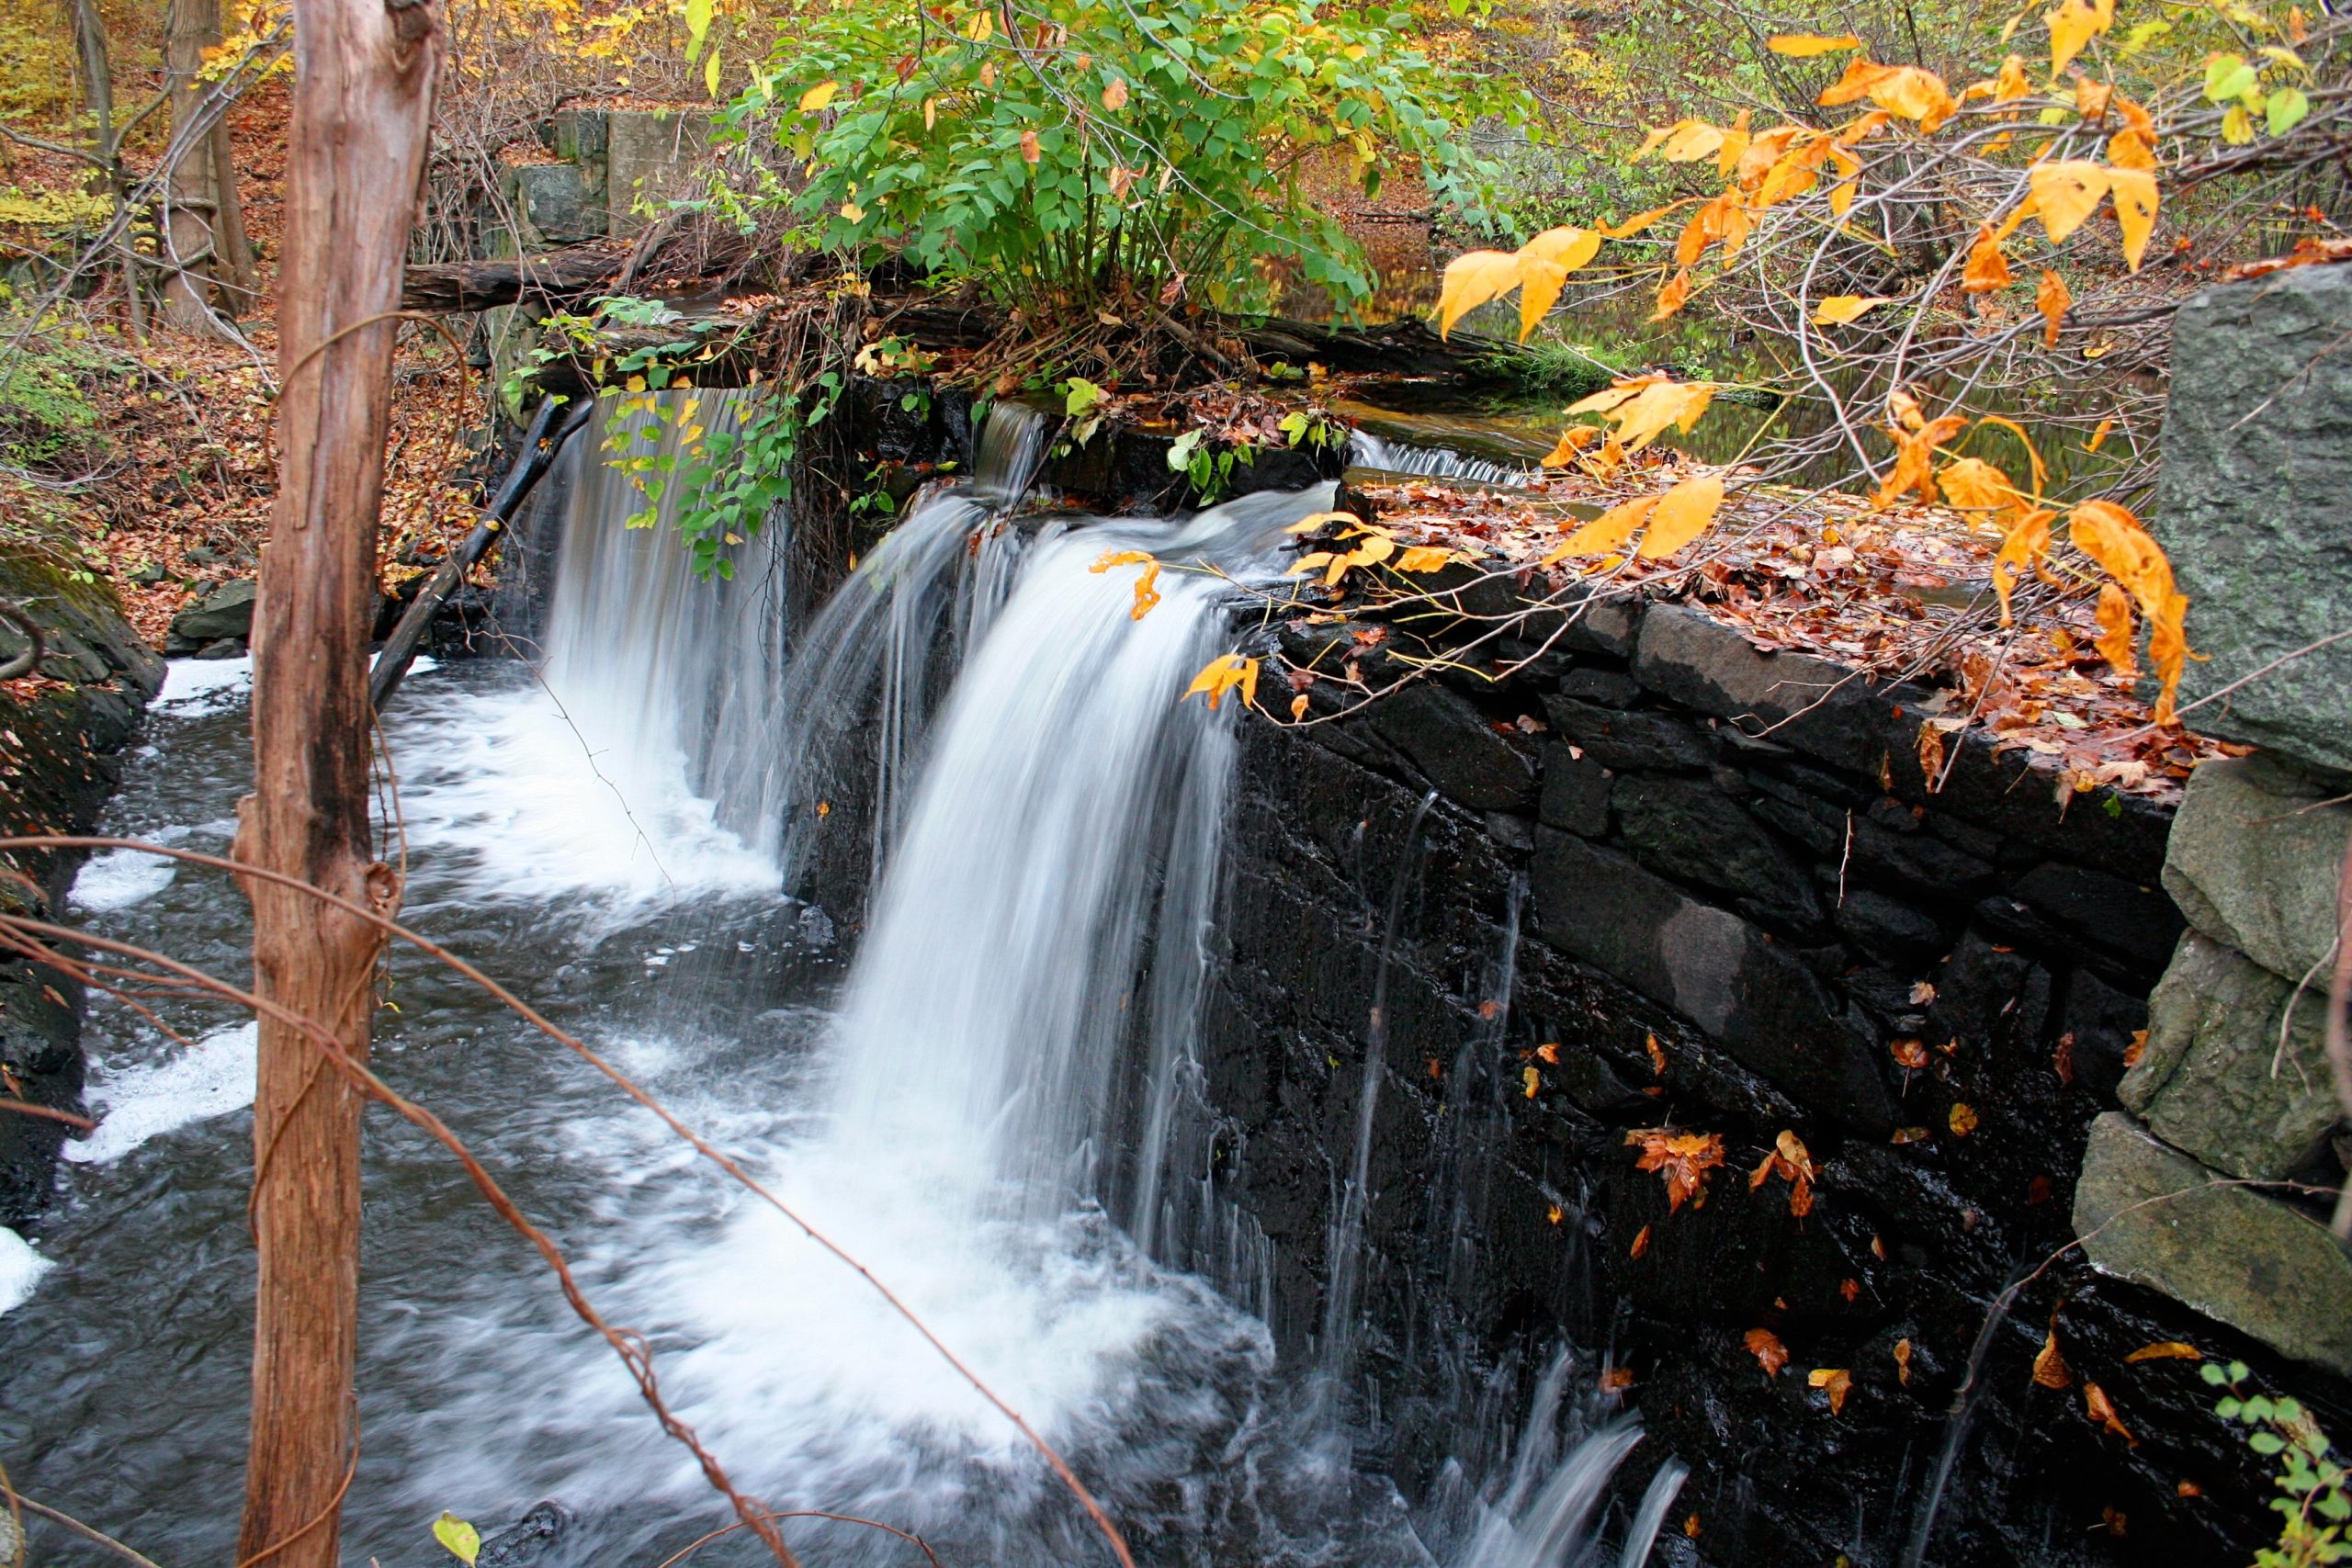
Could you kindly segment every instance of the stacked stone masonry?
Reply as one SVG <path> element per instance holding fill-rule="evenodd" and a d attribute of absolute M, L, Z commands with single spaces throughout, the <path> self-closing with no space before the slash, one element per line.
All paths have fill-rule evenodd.
<path fill-rule="evenodd" d="M 1364 1100 L 1365 1040 L 1386 1039 L 1375 1088 L 1361 1363 L 1395 1435 L 1383 1459 L 1408 1490 L 1432 1487 L 1466 1393 L 1445 1383 L 1441 1346 L 1529 1366 L 1563 1340 L 1624 1371 L 1650 1437 L 1617 1484 L 1630 1495 L 1669 1453 L 1694 1466 L 1685 1498 L 1700 1529 L 1661 1548 L 1674 1562 L 1898 1561 L 1981 1333 L 1984 1361 L 1930 1562 L 2150 1562 L 2104 1525 L 2109 1508 L 2191 1562 L 2231 1562 L 2262 1524 L 2267 1478 L 2219 1419 L 2193 1363 L 2126 1360 L 2141 1346 L 2177 1340 L 2247 1361 L 2352 1429 L 2328 1332 L 2227 1313 L 2207 1282 L 2085 1265 L 2069 1218 L 2085 1156 L 2130 1133 L 2126 1109 L 2185 1093 L 2156 1079 L 2222 1042 L 2154 1032 L 2146 1000 L 2176 949 L 2204 940 L 2181 913 L 2197 897 L 2164 870 L 2170 811 L 2122 795 L 2063 795 L 2051 772 L 1969 739 L 1937 788 L 1921 772 L 1917 734 L 1938 698 L 1796 653 L 1767 653 L 1690 605 L 1592 604 L 1544 655 L 1507 680 L 1470 668 L 1411 682 L 1353 716 L 1300 729 L 1247 729 L 1226 910 L 1204 1024 L 1209 1187 L 1264 1236 L 1277 1338 L 1304 1353 L 1319 1331 L 1334 1214 Z M 1269 670 L 1358 668 L 1383 683 L 1474 628 L 1419 618 L 1410 627 L 1294 624 Z M 1629 1141 L 1661 1127 L 1724 1139 L 1702 1201 L 1677 1207 Z M 2312 1106 L 2256 1096 L 2245 1156 L 2334 1170 Z M 1750 1179 L 1784 1130 L 1800 1137 L 1818 1168 L 1812 1210 L 1794 1213 L 1785 1176 Z M 2064 1393 L 2033 1384 L 2032 1359 L 2054 1331 L 2074 1371 Z M 2133 1433 L 2128 1443 L 2084 1418 L 2083 1382 L 2098 1382 Z M 1768 1329 L 1793 1359 L 1769 1377 L 1747 1339 Z M 1844 1370 L 1854 1390 L 1837 1413 L 1805 1374 Z M 2146 1158 L 2117 1188 L 2180 1178 Z M 2051 1259 L 1987 1331 L 1996 1298 Z M 1384 913 L 1400 875 L 1410 892 L 1393 933 Z M 1338 706 L 1328 682 L 1308 691 L 1317 714 Z M 1385 996 L 1385 1029 L 1367 1029 L 1374 990 Z M 1533 648 L 1484 649 L 1499 669 Z"/>

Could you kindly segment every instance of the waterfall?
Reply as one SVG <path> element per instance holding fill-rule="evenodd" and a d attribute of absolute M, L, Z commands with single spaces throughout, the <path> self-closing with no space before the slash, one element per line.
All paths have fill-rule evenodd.
<path fill-rule="evenodd" d="M 1042 536 L 1031 547 L 1017 586 L 964 665 L 930 744 L 920 793 L 876 892 L 865 942 L 852 974 L 837 1034 L 842 1073 L 834 1139 L 847 1159 L 916 1161 L 931 1172 L 938 1200 L 1039 1220 L 1105 1191 L 1108 1156 L 1122 1139 L 1166 1121 L 1145 1100 L 1170 1091 L 1173 1053 L 1189 1050 L 1202 933 L 1212 911 L 1237 714 L 1179 699 L 1195 671 L 1232 646 L 1225 609 L 1231 589 L 1195 564 L 1271 577 L 1283 526 L 1329 504 L 1327 486 L 1299 494 L 1250 496 L 1182 523 L 1117 521 Z M 1136 566 L 1091 570 L 1103 554 L 1130 549 L 1161 558 L 1160 604 L 1132 618 Z M 1147 1058 L 1141 1075 L 1122 1075 L 1131 1043 Z"/>
<path fill-rule="evenodd" d="M 1046 415 L 1026 405 L 999 401 L 978 433 L 970 478 L 925 485 L 898 525 L 813 617 L 786 677 L 784 708 L 788 717 L 762 807 L 787 816 L 786 863 L 797 880 L 837 801 L 859 799 L 870 817 L 870 861 L 878 869 L 902 822 L 906 791 L 943 682 L 982 633 L 1010 591 L 1024 540 L 1015 529 L 988 526 L 1026 497 L 1043 458 Z"/>
<path fill-rule="evenodd" d="M 681 779 L 690 794 L 713 804 L 716 822 L 763 862 L 773 863 L 779 838 L 768 780 L 783 738 L 786 658 L 785 567 L 788 518 L 775 514 L 732 555 L 732 580 L 701 579 L 675 530 L 688 490 L 675 468 L 686 457 L 680 437 L 697 421 L 711 434 L 735 427 L 752 392 L 718 389 L 644 394 L 651 408 L 607 415 L 602 425 L 606 445 L 652 458 L 669 481 L 650 504 L 632 476 L 588 451 L 570 493 L 544 643 L 543 677 L 617 794 L 627 802 L 667 798 Z M 627 525 L 650 504 L 650 526 Z"/>
<path fill-rule="evenodd" d="M 1451 448 L 1398 442 L 1359 429 L 1351 437 L 1348 457 L 1351 466 L 1432 479 L 1456 479 L 1502 486 L 1523 486 L 1536 474 L 1527 466 L 1507 464 L 1468 456 Z"/>

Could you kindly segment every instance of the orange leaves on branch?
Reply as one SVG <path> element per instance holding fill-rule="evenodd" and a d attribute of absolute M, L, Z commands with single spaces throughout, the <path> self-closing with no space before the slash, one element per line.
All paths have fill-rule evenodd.
<path fill-rule="evenodd" d="M 1563 226 L 1544 231 L 1516 252 L 1472 251 L 1455 258 L 1445 269 L 1439 302 L 1441 338 L 1447 336 L 1463 315 L 1517 288 L 1521 293 L 1521 340 L 1524 340 L 1557 299 L 1568 276 L 1591 262 L 1603 240 L 1600 231 Z"/>
<path fill-rule="evenodd" d="M 1681 481 L 1660 497 L 1653 509 L 1637 554 L 1644 558 L 1659 558 L 1671 556 L 1702 534 L 1713 522 L 1724 500 L 1724 489 L 1722 479 L 1711 474 Z"/>
<path fill-rule="evenodd" d="M 1712 382 L 1679 383 L 1662 376 L 1647 376 L 1622 380 L 1569 406 L 1568 415 L 1597 412 L 1618 427 L 1616 433 L 1628 453 L 1640 450 L 1671 425 L 1688 434 L 1713 400 L 1716 388 Z"/>
<path fill-rule="evenodd" d="M 2072 302 L 2071 293 L 2062 276 L 2054 271 L 2043 270 L 2041 275 L 2036 292 L 2035 306 L 2045 321 L 2043 338 L 2045 348 L 2054 348 L 2058 342 L 2064 315 Z"/>
<path fill-rule="evenodd" d="M 1019 144 L 1023 160 L 1033 166 L 1040 164 L 1042 153 L 1039 136 L 1035 129 L 1023 130 Z"/>
<path fill-rule="evenodd" d="M 1987 223 L 1980 225 L 1977 236 L 1968 254 L 1963 272 L 1962 286 L 1963 292 L 1976 294 L 1996 291 L 2008 287 L 2012 280 L 2011 271 L 1993 225 Z"/>
<path fill-rule="evenodd" d="M 2091 39 L 2106 32 L 2113 23 L 2116 0 L 2059 0 L 2057 5 L 2042 17 L 2051 33 L 2052 75 L 2058 76 L 2088 44 Z"/>
<path fill-rule="evenodd" d="M 1895 459 L 1875 493 L 1872 503 L 1882 508 L 1892 504 L 1907 493 L 1916 491 L 1922 502 L 1934 503 L 1934 455 L 1936 448 L 1964 431 L 1970 422 L 1958 415 L 1944 415 L 1929 422 L 1910 394 L 1898 389 L 1888 400 L 1892 420 L 1887 428 L 1895 447 Z"/>
<path fill-rule="evenodd" d="M 1685 205 L 1688 201 L 1679 201 L 1637 214 L 1615 225 L 1604 223 L 1595 225 L 1595 231 L 1610 239 L 1624 239 L 1633 237 Z"/>
<path fill-rule="evenodd" d="M 2185 638 L 2186 597 L 2178 592 L 2167 557 L 2130 511 L 2111 502 L 2091 501 L 2080 503 L 2068 513 L 2069 536 L 2075 545 L 2132 597 L 2151 624 L 2150 660 L 2162 684 L 2153 716 L 2157 724 L 2172 723 L 2178 680 L 2189 651 Z M 2113 612 L 2103 593 L 2100 622 L 2105 629 Z M 2103 655 L 2109 646 L 2110 630 L 2099 639 Z M 2129 626 L 2128 608 L 2120 616 Z M 2129 632 L 2121 640 L 2128 650 Z"/>
<path fill-rule="evenodd" d="M 1825 107 L 1836 107 L 1866 99 L 1898 118 L 1915 121 L 1922 134 L 1931 134 L 1957 110 L 1957 105 L 1940 76 L 1918 67 L 1882 65 L 1862 59 L 1851 62 L 1842 78 L 1821 94 L 1816 102 Z"/>
<path fill-rule="evenodd" d="M 2159 194 L 2152 169 L 2110 166 L 2086 160 L 2060 160 L 2034 164 L 2027 173 L 2031 197 L 2052 243 L 2062 243 L 2095 213 L 2102 198 L 2110 196 L 2122 237 L 2122 252 L 2128 266 L 2136 273 L 2147 249 L 2160 205 Z"/>
<path fill-rule="evenodd" d="M 1573 531 L 1538 563 L 1548 568 L 1571 556 L 1602 555 L 1622 550 L 1658 502 L 1659 496 L 1647 496 L 1619 503 Z"/>
<path fill-rule="evenodd" d="M 1233 652 L 1212 660 L 1194 678 L 1182 695 L 1205 694 L 1210 710 L 1217 709 L 1223 695 L 1238 690 L 1243 705 L 1254 706 L 1260 660 Z"/>
<path fill-rule="evenodd" d="M 1693 281 L 1687 266 L 1682 268 L 1659 290 L 1655 310 L 1649 319 L 1653 322 L 1667 320 L 1679 311 L 1690 297 Z"/>
<path fill-rule="evenodd" d="M 1745 1347 L 1757 1359 L 1769 1378 L 1776 1377 L 1788 1364 L 1790 1356 L 1783 1343 L 1769 1329 L 1758 1327 L 1747 1331 L 1744 1337 Z"/>
<path fill-rule="evenodd" d="M 2100 631 L 2095 647 L 2119 676 L 2129 678 L 2136 674 L 2135 624 L 2129 596 L 2113 582 L 2102 585 L 2097 607 L 2097 617 Z"/>
<path fill-rule="evenodd" d="M 1666 1183 L 1671 1214 L 1689 1200 L 1695 1209 L 1704 1205 L 1708 1172 L 1724 1164 L 1724 1145 L 1720 1135 L 1713 1134 L 1685 1134 L 1668 1127 L 1627 1132 L 1624 1142 L 1642 1150 L 1636 1161 L 1636 1169 L 1661 1172 Z"/>
<path fill-rule="evenodd" d="M 1115 113 L 1124 108 L 1129 100 L 1130 91 L 1127 84 L 1124 78 L 1114 78 L 1103 90 L 1101 96 L 1101 101 L 1105 110 Z"/>

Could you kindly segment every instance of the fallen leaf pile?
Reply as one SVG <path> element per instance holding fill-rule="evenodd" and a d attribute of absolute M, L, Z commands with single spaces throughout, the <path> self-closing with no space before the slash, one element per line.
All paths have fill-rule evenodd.
<path fill-rule="evenodd" d="M 1934 689 L 1917 708 L 1922 770 L 1939 774 L 1958 735 L 1972 728 L 1988 734 L 1996 751 L 2024 750 L 2067 793 L 2102 787 L 2175 801 L 2191 768 L 2209 756 L 2243 751 L 2177 726 L 2156 728 L 2141 683 L 2101 651 L 2100 586 L 2096 573 L 2064 557 L 2012 594 L 2015 625 L 2002 628 L 1993 575 L 2001 536 L 1949 507 L 1753 484 L 1659 452 L 1656 461 L 1604 479 L 1569 470 L 1510 489 L 1412 481 L 1371 485 L 1357 492 L 1402 547 L 1444 547 L 1485 572 L 1506 575 L 1529 603 L 1587 583 L 1605 592 L 1678 600 L 1739 631 L 1759 649 L 1798 650 L 1864 671 L 1875 682 L 1905 680 Z M 1562 549 L 1632 501 L 1718 477 L 1729 479 L 1706 537 L 1671 553 L 1581 556 Z M 1401 578 L 1391 584 L 1397 598 L 1424 590 Z"/>

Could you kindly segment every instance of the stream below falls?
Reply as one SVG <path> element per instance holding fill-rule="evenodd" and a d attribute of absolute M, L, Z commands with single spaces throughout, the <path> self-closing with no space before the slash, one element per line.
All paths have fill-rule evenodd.
<path fill-rule="evenodd" d="M 1209 572 L 1166 570 L 1153 613 L 1131 618 L 1135 569 L 1089 570 L 1111 549 L 1213 565 L 1240 582 L 1278 573 L 1281 528 L 1329 504 L 1330 490 L 1249 497 L 1190 519 L 1000 521 L 1035 468 L 1042 431 L 1013 410 L 993 420 L 974 479 L 930 491 L 808 627 L 783 626 L 779 522 L 721 586 L 693 581 L 669 532 L 621 526 L 637 503 L 601 464 L 577 474 L 539 658 L 419 666 L 385 717 L 387 840 L 408 872 L 404 920 L 481 965 L 593 1045 L 839 1244 L 1069 1460 L 1148 1564 L 1534 1567 L 1645 1562 L 1684 1472 L 1670 1462 L 1636 1506 L 1603 1495 L 1639 1428 L 1579 1404 L 1574 1360 L 1464 1370 L 1456 1464 L 1416 1506 L 1377 1473 L 1378 1409 L 1352 1367 L 1343 1309 L 1308 1365 L 1282 1364 L 1264 1324 L 1271 1271 L 1254 1225 L 1217 1206 L 1190 1124 L 1193 1038 L 1238 706 L 1171 700 L 1230 639 L 1238 593 Z M 862 1277 L 691 1150 L 593 1069 L 438 964 L 395 950 L 376 1043 L 384 1077 L 444 1118 L 559 1244 L 607 1317 L 646 1336 L 666 1398 L 745 1491 L 769 1507 L 853 1514 L 921 1534 L 946 1565 L 1109 1563 L 1107 1546 L 1021 1435 Z M 242 1493 L 253 1264 L 243 1210 L 252 1168 L 253 1029 L 222 1007 L 166 999 L 153 1021 L 97 998 L 85 1031 L 98 1132 L 70 1148 L 57 1195 L 0 1300 L 0 1460 L 23 1493 L 92 1522 L 167 1565 L 231 1560 Z M 380 1111 L 368 1121 L 358 1466 L 345 1513 L 345 1561 L 416 1568 L 444 1560 L 427 1527 L 446 1508 L 492 1532 L 549 1498 L 574 1517 L 539 1564 L 650 1568 L 729 1518 L 684 1450 L 662 1435 L 614 1355 L 571 1314 L 538 1257 L 492 1213 L 442 1148 Z M 244 661 L 177 663 L 106 823 L 110 832 L 223 853 L 250 772 Z M 83 870 L 73 902 L 88 926 L 241 979 L 248 972 L 246 905 L 220 875 L 116 852 Z M 880 871 L 868 897 L 809 884 L 833 790 L 855 776 Z M 919 1563 L 914 1546 L 864 1527 L 801 1518 L 787 1535 L 811 1565 Z M 95 1565 L 104 1554 L 36 1529 L 39 1562 Z M 762 1561 L 741 1532 L 695 1561 Z"/>

